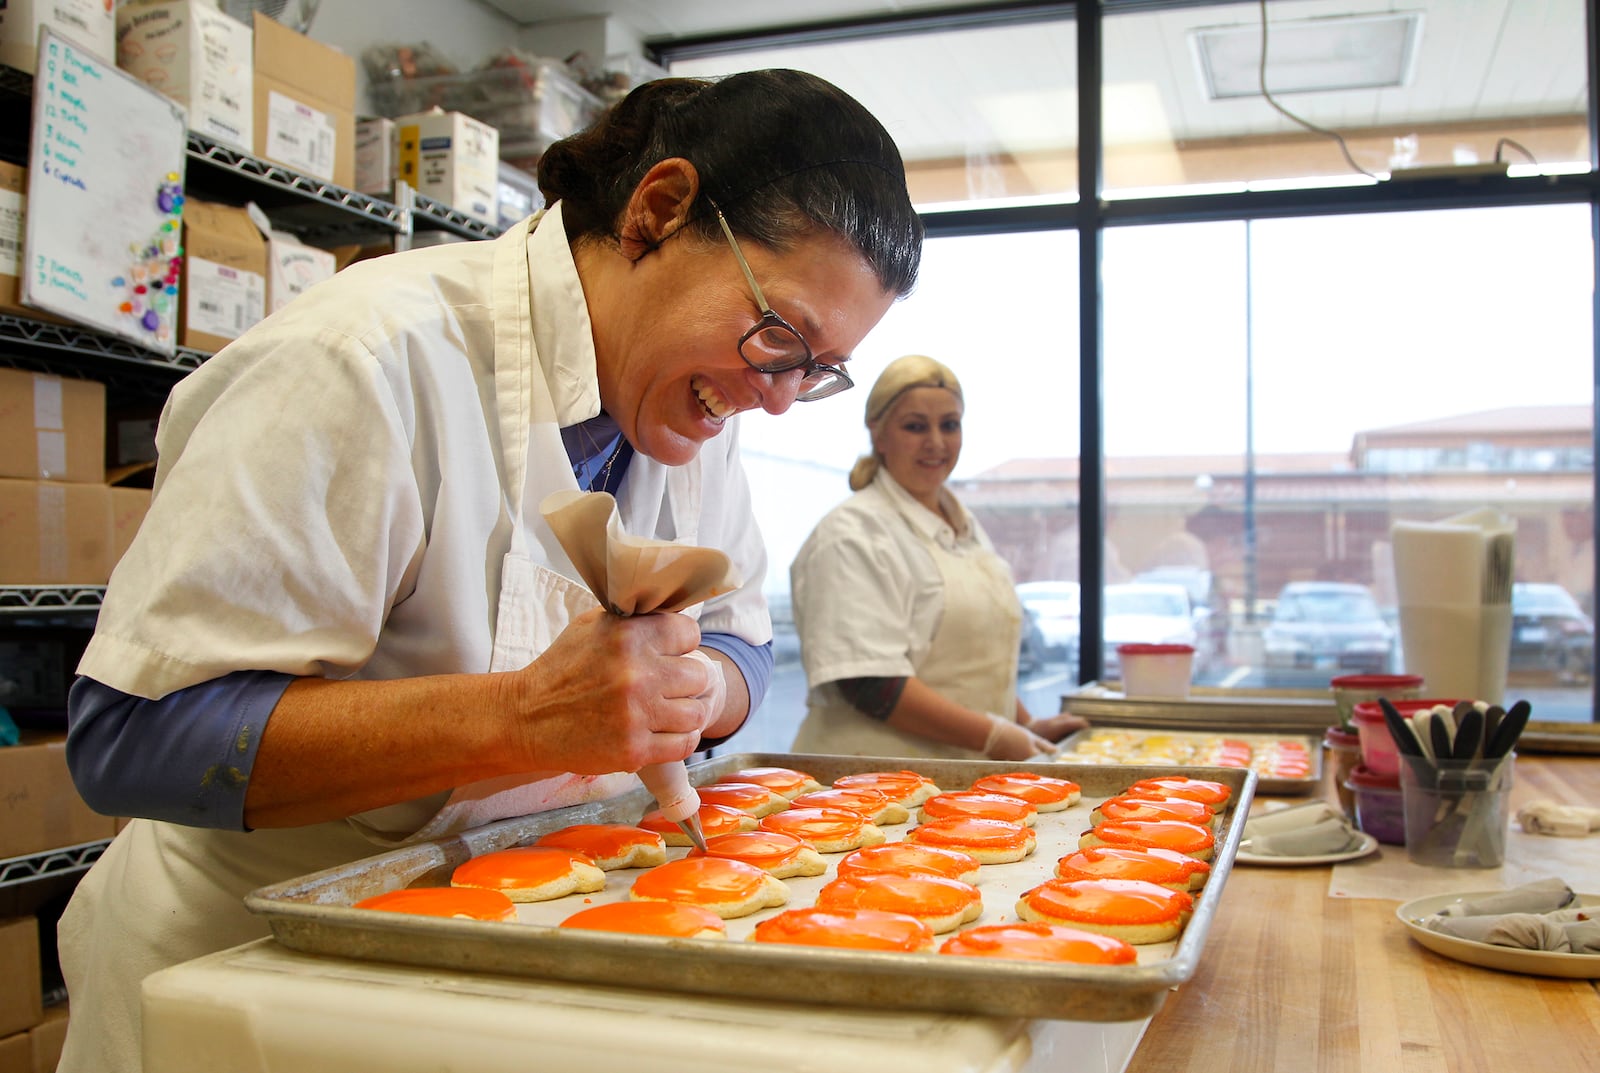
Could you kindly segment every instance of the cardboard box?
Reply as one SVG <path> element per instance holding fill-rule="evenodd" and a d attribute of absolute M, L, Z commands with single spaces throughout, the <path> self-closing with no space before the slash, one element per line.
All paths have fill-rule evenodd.
<path fill-rule="evenodd" d="M 0 980 L 6 982 L 0 988 L 0 1035 L 25 1032 L 41 1022 L 43 1017 L 38 920 L 30 915 L 0 920 Z"/>
<path fill-rule="evenodd" d="M 109 579 L 112 563 L 111 490 L 103 484 L 73 484 L 0 478 L 0 585 L 48 585 L 63 584 L 104 585 Z"/>
<path fill-rule="evenodd" d="M 188 109 L 188 129 L 248 153 L 253 152 L 253 45 L 251 28 L 217 10 L 214 4 L 199 0 L 125 0 L 116 11 L 116 64 Z"/>
<path fill-rule="evenodd" d="M 336 257 L 332 252 L 308 245 L 292 234 L 274 229 L 266 214 L 252 201 L 245 209 L 266 243 L 267 253 L 267 290 L 266 311 L 268 315 L 284 307 L 294 298 L 316 284 L 332 277 L 337 270 Z"/>
<path fill-rule="evenodd" d="M 355 176 L 355 189 L 360 192 L 385 197 L 392 196 L 396 171 L 394 120 L 381 117 L 361 117 L 356 121 Z"/>
<path fill-rule="evenodd" d="M 395 119 L 395 156 L 397 180 L 408 184 L 421 193 L 486 224 L 496 223 L 499 193 L 499 134 L 494 128 L 463 113 L 435 109 Z"/>
<path fill-rule="evenodd" d="M 36 70 L 40 29 L 45 26 L 110 63 L 114 59 L 116 23 L 113 6 L 103 0 L 10 0 L 0 6 L 0 63 L 31 74 Z"/>
<path fill-rule="evenodd" d="M 0 1073 L 32 1073 L 31 1052 L 31 1041 L 28 1032 L 21 1032 L 0 1039 Z"/>
<path fill-rule="evenodd" d="M 150 506 L 153 492 L 149 487 L 121 485 L 113 483 L 109 488 L 110 566 L 112 570 L 132 542 Z M 133 479 L 149 477 L 152 467 L 129 467 L 134 470 Z"/>
<path fill-rule="evenodd" d="M 355 65 L 353 59 L 338 50 L 315 41 L 255 11 L 254 16 L 254 107 L 255 155 L 348 189 L 355 184 Z"/>
<path fill-rule="evenodd" d="M 106 389 L 103 383 L 0 367 L 0 477 L 103 484 L 104 480 Z"/>
<path fill-rule="evenodd" d="M 58 316 L 23 305 L 21 301 L 20 278 L 25 235 L 27 168 L 0 160 L 0 310 L 36 320 L 60 324 L 68 323 Z"/>
<path fill-rule="evenodd" d="M 42 1021 L 30 1030 L 32 1073 L 55 1073 L 64 1047 L 69 1016 L 68 1006 L 55 1005 L 44 1008 Z"/>
<path fill-rule="evenodd" d="M 109 839 L 116 833 L 114 819 L 92 811 L 79 795 L 71 779 L 65 759 L 65 734 L 24 731 L 20 744 L 0 748 L 0 830 L 0 859 L 37 853 Z"/>
<path fill-rule="evenodd" d="M 246 209 L 191 199 L 183 207 L 183 260 L 178 345 L 215 353 L 265 316 L 268 265 L 266 243 Z"/>

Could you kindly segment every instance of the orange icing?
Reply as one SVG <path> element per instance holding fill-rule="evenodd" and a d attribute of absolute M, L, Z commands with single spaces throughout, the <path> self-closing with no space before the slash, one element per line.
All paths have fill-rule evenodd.
<path fill-rule="evenodd" d="M 793 808 L 841 808 L 856 812 L 869 819 L 893 802 L 883 791 L 864 788 L 834 788 L 808 792 L 795 797 L 790 803 Z"/>
<path fill-rule="evenodd" d="M 792 835 L 771 831 L 758 830 L 747 832 L 736 832 L 707 839 L 707 853 L 703 855 L 698 848 L 690 848 L 688 857 L 710 856 L 741 861 L 766 870 L 778 867 L 794 859 L 805 845 L 800 839 Z"/>
<path fill-rule="evenodd" d="M 716 780 L 717 783 L 750 783 L 763 786 L 779 794 L 788 795 L 817 780 L 808 773 L 784 767 L 754 767 L 739 770 L 723 776 Z"/>
<path fill-rule="evenodd" d="M 741 810 L 722 805 L 706 803 L 700 807 L 698 814 L 705 837 L 748 829 L 749 815 Z M 639 826 L 647 830 L 665 834 L 676 834 L 681 831 L 675 822 L 665 819 L 660 810 L 655 810 L 646 814 L 639 822 Z"/>
<path fill-rule="evenodd" d="M 967 791 L 944 792 L 928 799 L 922 806 L 924 817 L 936 819 L 960 817 L 981 818 L 1023 824 L 1037 815 L 1037 809 L 1033 804 L 1020 798 L 1002 794 Z"/>
<path fill-rule="evenodd" d="M 1086 964 L 1131 964 L 1137 960 L 1137 952 L 1133 946 L 1116 937 L 1043 922 L 1017 922 L 973 927 L 950 938 L 940 948 L 940 953 L 968 956 L 1012 958 Z"/>
<path fill-rule="evenodd" d="M 959 879 L 972 873 L 980 868 L 980 862 L 966 853 L 952 849 L 898 842 L 866 847 L 852 852 L 838 861 L 837 874 L 841 876 L 865 874 L 888 871 L 905 873 L 938 875 Z"/>
<path fill-rule="evenodd" d="M 502 889 L 539 886 L 559 879 L 569 874 L 576 863 L 593 865 L 592 859 L 582 852 L 564 848 L 544 846 L 526 846 L 509 848 L 484 854 L 464 862 L 453 870 L 451 881 L 453 885 Z"/>
<path fill-rule="evenodd" d="M 1098 806 L 1099 815 L 1107 822 L 1123 822 L 1131 820 L 1179 820 L 1200 825 L 1209 826 L 1215 817 L 1215 812 L 1210 806 L 1198 801 L 1174 797 L 1163 798 L 1126 796 L 1109 798 Z"/>
<path fill-rule="evenodd" d="M 1035 804 L 1049 804 L 1069 799 L 1073 793 L 1081 793 L 1081 786 L 1068 780 L 1026 772 L 1008 772 L 988 775 L 975 780 L 970 787 L 973 791 L 1004 794 L 1020 798 Z"/>
<path fill-rule="evenodd" d="M 444 917 L 462 917 L 490 921 L 512 921 L 517 920 L 515 906 L 507 896 L 499 891 L 476 888 L 435 887 L 394 890 L 355 902 L 355 908 Z"/>
<path fill-rule="evenodd" d="M 1134 782 L 1128 791 L 1156 790 L 1164 796 L 1175 796 L 1199 801 L 1215 807 L 1225 803 L 1231 796 L 1232 790 L 1223 783 L 1180 776 L 1158 776 Z"/>
<path fill-rule="evenodd" d="M 1021 825 L 1000 820 L 966 817 L 927 820 L 906 834 L 907 841 L 951 848 L 1002 849 L 1015 849 L 1025 847 L 1037 836 Z"/>
<path fill-rule="evenodd" d="M 663 842 L 659 833 L 631 825 L 611 823 L 575 824 L 549 833 L 536 840 L 535 845 L 577 850 L 595 858 L 606 859 L 623 856 L 636 846 L 662 846 Z"/>
<path fill-rule="evenodd" d="M 566 928 L 611 931 L 671 937 L 694 937 L 709 929 L 725 935 L 725 923 L 715 912 L 699 906 L 665 901 L 628 901 L 598 905 L 580 911 L 562 921 L 560 926 Z"/>
<path fill-rule="evenodd" d="M 1097 925 L 1142 925 L 1164 923 L 1180 917 L 1193 908 L 1193 899 L 1189 894 L 1141 880 L 1099 879 L 1058 879 L 1049 880 L 1025 893 L 1022 899 L 1035 911 L 1055 919 L 1070 919 Z"/>
<path fill-rule="evenodd" d="M 761 942 L 840 947 L 855 949 L 914 952 L 926 949 L 932 942 L 933 932 L 927 925 L 909 914 L 862 908 L 828 908 L 812 906 L 784 911 L 756 925 L 752 934 L 753 939 Z"/>
<path fill-rule="evenodd" d="M 1211 868 L 1209 864 L 1177 851 L 1160 847 L 1110 846 L 1093 846 L 1059 858 L 1055 876 L 1067 879 L 1092 878 L 1138 879 L 1160 884 L 1187 883 L 1194 874 L 1207 875 Z"/>
<path fill-rule="evenodd" d="M 1105 843 L 1144 846 L 1158 846 L 1188 853 L 1202 851 L 1214 845 L 1214 837 L 1208 828 L 1183 821 L 1171 820 L 1132 820 L 1123 822 L 1106 822 L 1095 826 L 1091 832 Z"/>
<path fill-rule="evenodd" d="M 743 811 L 766 807 L 772 802 L 775 792 L 767 787 L 752 783 L 721 782 L 696 788 L 701 802 L 726 806 Z"/>
<path fill-rule="evenodd" d="M 934 875 L 885 872 L 842 876 L 825 885 L 818 893 L 815 904 L 821 908 L 837 909 L 846 908 L 869 909 L 908 914 L 917 917 L 942 917 L 965 912 L 972 904 L 982 901 L 976 887 L 962 881 Z"/>
<path fill-rule="evenodd" d="M 843 776 L 834 781 L 833 786 L 840 789 L 863 788 L 876 789 L 886 794 L 891 800 L 902 801 L 923 787 L 934 785 L 931 780 L 913 771 L 904 770 L 896 772 L 883 771 L 855 773 Z"/>
<path fill-rule="evenodd" d="M 809 844 L 819 841 L 829 842 L 857 838 L 866 822 L 858 812 L 837 808 L 792 808 L 761 818 L 757 829 L 789 834 Z"/>
<path fill-rule="evenodd" d="M 634 897 L 656 900 L 692 903 L 739 901 L 754 897 L 768 881 L 767 873 L 755 866 L 741 861 L 718 857 L 683 857 L 643 872 L 634 882 L 630 892 Z"/>

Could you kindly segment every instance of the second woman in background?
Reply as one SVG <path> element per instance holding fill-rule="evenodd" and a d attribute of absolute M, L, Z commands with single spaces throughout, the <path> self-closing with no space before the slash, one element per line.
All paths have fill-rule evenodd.
<path fill-rule="evenodd" d="M 865 417 L 872 448 L 850 471 L 854 495 L 821 519 L 790 567 L 793 608 L 809 688 L 808 713 L 793 744 L 794 751 L 846 754 L 1022 760 L 1053 749 L 1053 742 L 1086 724 L 1070 714 L 1035 721 L 1017 697 L 1017 664 L 1022 614 L 1010 571 L 979 524 L 945 485 L 961 454 L 964 401 L 959 381 L 949 368 L 928 356 L 900 357 L 885 369 L 868 395 Z"/>

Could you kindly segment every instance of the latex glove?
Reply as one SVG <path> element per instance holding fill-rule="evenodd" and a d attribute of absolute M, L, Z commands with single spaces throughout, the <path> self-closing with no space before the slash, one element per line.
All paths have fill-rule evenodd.
<path fill-rule="evenodd" d="M 992 713 L 984 713 L 992 724 L 982 751 L 987 758 L 997 760 L 1028 760 L 1042 753 L 1054 755 L 1055 748 L 1054 744 L 1014 721 Z"/>
<path fill-rule="evenodd" d="M 727 690 L 724 668 L 720 661 L 716 660 L 697 648 L 686 653 L 687 658 L 695 659 L 706 666 L 708 677 L 708 684 L 705 690 L 696 695 L 695 699 L 703 701 L 706 709 L 700 728 L 702 733 L 714 723 L 721 714 L 725 705 Z"/>

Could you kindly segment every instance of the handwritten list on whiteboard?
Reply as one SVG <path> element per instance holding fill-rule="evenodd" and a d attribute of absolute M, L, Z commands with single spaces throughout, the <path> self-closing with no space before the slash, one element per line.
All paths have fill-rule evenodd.
<path fill-rule="evenodd" d="M 185 109 L 105 60 L 45 28 L 42 32 L 35 78 L 21 298 L 24 303 L 168 355 L 175 351 L 184 170 L 187 137 Z"/>

